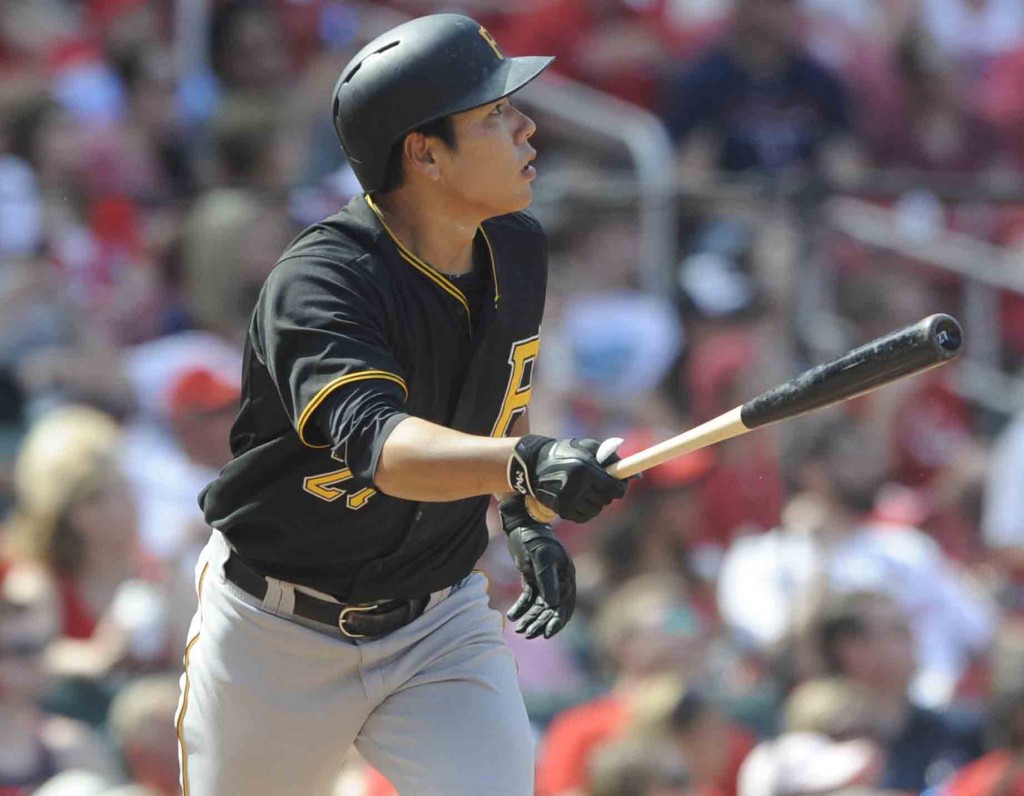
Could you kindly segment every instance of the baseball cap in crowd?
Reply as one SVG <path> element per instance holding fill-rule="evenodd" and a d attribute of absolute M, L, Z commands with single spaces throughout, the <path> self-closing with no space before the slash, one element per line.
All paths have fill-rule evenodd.
<path fill-rule="evenodd" d="M 838 742 L 820 734 L 795 732 L 785 734 L 773 740 L 759 744 L 744 761 L 739 773 L 738 796 L 791 796 L 832 793 L 851 787 L 873 784 L 880 773 L 882 764 L 882 753 L 873 742 L 861 739 Z"/>
<path fill-rule="evenodd" d="M 191 414 L 204 414 L 237 407 L 241 395 L 240 388 L 236 383 L 210 369 L 201 366 L 191 368 L 181 373 L 172 381 L 168 393 L 167 405 L 170 418 L 177 418 Z"/>

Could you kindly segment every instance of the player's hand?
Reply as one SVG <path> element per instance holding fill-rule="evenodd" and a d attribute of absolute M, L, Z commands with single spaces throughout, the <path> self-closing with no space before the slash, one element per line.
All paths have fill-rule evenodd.
<path fill-rule="evenodd" d="M 530 495 L 563 518 L 576 522 L 585 522 L 594 518 L 613 500 L 623 497 L 627 490 L 627 483 L 606 473 L 603 467 L 615 460 L 614 445 L 610 454 L 599 458 L 599 450 L 604 446 L 596 440 L 583 438 L 557 440 L 547 437 L 529 434 L 519 440 L 509 462 L 509 483 L 513 489 L 523 495 Z"/>
<path fill-rule="evenodd" d="M 507 613 L 508 620 L 517 622 L 516 631 L 531 639 L 543 634 L 546 639 L 552 637 L 567 624 L 574 611 L 576 599 L 575 569 L 570 557 L 549 526 L 532 519 L 526 510 L 524 496 L 516 495 L 502 501 L 498 506 L 509 549 L 522 578 L 523 592 Z"/>

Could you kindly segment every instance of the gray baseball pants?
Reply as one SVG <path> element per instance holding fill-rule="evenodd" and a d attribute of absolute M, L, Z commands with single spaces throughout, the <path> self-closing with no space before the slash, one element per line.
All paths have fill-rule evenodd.
<path fill-rule="evenodd" d="M 189 631 L 176 723 L 183 796 L 268 796 L 329 794 L 346 753 L 352 745 L 405 796 L 533 796 L 534 757 L 531 730 L 518 686 L 516 663 L 502 636 L 502 616 L 489 608 L 485 576 L 475 573 L 451 589 L 434 595 L 422 617 L 377 641 L 354 641 L 329 628 L 290 615 L 294 586 L 273 580 L 262 603 L 224 578 L 223 567 L 229 550 L 221 533 L 214 532 L 195 569 L 199 606 Z"/>

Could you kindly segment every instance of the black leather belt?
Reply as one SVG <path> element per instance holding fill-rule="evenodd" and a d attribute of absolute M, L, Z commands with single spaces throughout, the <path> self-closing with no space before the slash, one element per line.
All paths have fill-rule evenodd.
<path fill-rule="evenodd" d="M 332 602 L 314 597 L 295 589 L 293 614 L 337 629 L 350 639 L 377 639 L 406 625 L 422 615 L 429 601 L 429 596 L 406 599 L 382 600 L 374 603 L 346 604 Z M 241 561 L 237 556 L 231 555 L 224 566 L 227 579 L 247 593 L 259 600 L 263 600 L 269 588 L 266 578 Z"/>

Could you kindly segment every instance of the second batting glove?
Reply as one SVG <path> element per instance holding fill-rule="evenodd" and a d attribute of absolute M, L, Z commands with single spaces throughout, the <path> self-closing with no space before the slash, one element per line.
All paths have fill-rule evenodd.
<path fill-rule="evenodd" d="M 547 638 L 553 636 L 567 624 L 573 613 L 576 600 L 575 568 L 570 557 L 549 526 L 534 520 L 526 510 L 524 496 L 516 495 L 502 501 L 499 506 L 502 524 L 507 536 L 508 547 L 522 579 L 523 592 L 507 614 L 508 619 L 517 623 L 515 631 L 533 639 L 542 634 Z"/>

